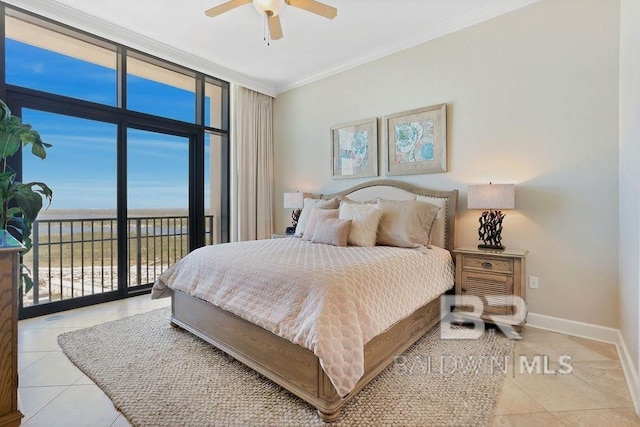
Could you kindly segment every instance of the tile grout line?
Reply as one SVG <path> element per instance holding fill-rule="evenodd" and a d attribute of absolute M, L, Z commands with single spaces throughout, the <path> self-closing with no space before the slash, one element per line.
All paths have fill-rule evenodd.
<path fill-rule="evenodd" d="M 62 390 L 54 397 L 48 401 L 47 402 L 44 406 L 34 413 L 29 417 L 28 418 L 26 417 L 21 420 L 21 424 L 25 423 L 29 420 L 33 418 L 39 413 L 52 403 L 63 393 L 68 390 L 71 386 L 63 386 L 58 385 L 54 386 L 41 386 L 30 387 L 28 388 L 32 388 L 55 387 L 66 387 Z M 25 388 L 27 387 L 22 387 Z"/>

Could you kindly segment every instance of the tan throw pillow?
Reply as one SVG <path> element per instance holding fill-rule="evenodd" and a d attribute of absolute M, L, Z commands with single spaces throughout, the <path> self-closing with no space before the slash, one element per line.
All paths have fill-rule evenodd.
<path fill-rule="evenodd" d="M 339 219 L 325 219 L 317 223 L 312 239 L 312 243 L 320 243 L 338 246 L 347 246 L 350 228 L 352 223 L 352 220 L 343 219 Z"/>
<path fill-rule="evenodd" d="M 420 201 L 429 203 L 439 207 L 440 209 L 433 223 L 430 236 L 430 244 L 443 248 L 446 246 L 446 220 L 448 203 L 447 205 L 447 199 L 428 196 L 418 196 L 417 200 Z"/>
<path fill-rule="evenodd" d="M 304 233 L 308 220 L 310 214 L 314 207 L 325 209 L 337 209 L 339 206 L 339 202 L 336 198 L 327 200 L 319 199 L 305 198 L 303 202 L 303 208 L 299 217 L 295 233 L 296 236 L 301 237 Z"/>
<path fill-rule="evenodd" d="M 332 218 L 337 220 L 339 213 L 338 209 L 329 209 L 313 208 L 307 222 L 307 224 L 302 237 L 302 240 L 311 241 L 318 223 L 323 220 Z"/>
<path fill-rule="evenodd" d="M 376 239 L 378 226 L 383 212 L 378 208 L 378 204 L 358 204 L 341 202 L 339 210 L 339 219 L 351 219 L 352 222 L 349 234 L 348 244 L 354 246 L 360 246 L 367 247 L 376 245 Z"/>
<path fill-rule="evenodd" d="M 363 204 L 376 204 L 379 199 L 378 198 L 362 201 L 358 201 L 350 199 L 348 196 L 340 196 L 339 198 L 338 196 L 339 203 Z"/>
<path fill-rule="evenodd" d="M 434 221 L 440 209 L 439 207 L 429 203 L 416 201 L 398 201 L 379 199 L 379 205 L 383 215 L 378 229 L 377 242 L 380 245 L 403 247 L 429 246 L 430 242 L 430 235 Z"/>

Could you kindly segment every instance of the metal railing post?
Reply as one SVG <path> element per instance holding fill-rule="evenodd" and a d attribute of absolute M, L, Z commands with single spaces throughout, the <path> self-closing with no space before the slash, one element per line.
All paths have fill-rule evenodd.
<path fill-rule="evenodd" d="M 212 215 L 208 217 L 209 221 L 209 245 L 213 245 L 214 243 L 215 232 L 214 227 L 214 216 Z"/>
<path fill-rule="evenodd" d="M 136 218 L 136 240 L 137 250 L 136 248 L 137 256 L 136 260 L 137 264 L 136 269 L 137 275 L 137 279 L 136 284 L 139 285 L 142 283 L 142 257 L 141 226 L 141 218 Z"/>
<path fill-rule="evenodd" d="M 36 306 L 39 302 L 39 223 L 36 219 L 33 224 L 32 233 L 32 248 L 33 252 L 32 257 L 33 261 L 32 272 L 32 278 L 34 283 L 33 290 L 33 302 Z"/>
<path fill-rule="evenodd" d="M 118 278 L 113 274 L 118 265 L 114 265 L 115 218 L 62 218 L 60 219 L 44 219 L 34 222 L 32 233 L 33 248 L 32 277 L 34 281 L 34 291 L 30 296 L 21 291 L 22 299 L 30 305 L 39 305 L 40 259 L 40 249 L 44 250 L 43 282 L 48 286 L 48 294 L 43 296 L 43 302 L 71 299 L 89 292 L 83 287 L 91 281 L 91 295 L 106 292 L 114 289 L 114 281 Z M 189 223 L 187 217 L 175 216 L 151 216 L 147 217 L 128 218 L 127 237 L 129 253 L 128 260 L 128 286 L 138 286 L 149 281 L 154 281 L 157 275 L 188 252 L 184 239 L 188 234 Z M 206 237 L 210 244 L 214 244 L 214 216 L 205 216 Z M 40 225 L 46 226 L 40 243 Z M 79 222 L 81 227 L 79 237 L 74 235 Z M 81 294 L 75 291 L 80 280 Z M 65 290 L 70 286 L 71 296 L 66 295 Z M 88 223 L 91 227 L 91 233 L 85 231 Z M 131 274 L 137 274 L 137 280 L 131 280 Z M 137 262 L 135 269 L 130 265 L 131 261 Z M 74 249 L 80 249 L 80 255 L 74 254 Z M 154 273 L 152 278 L 149 271 L 151 267 Z M 137 245 L 135 252 L 130 245 Z M 81 264 L 77 265 L 79 255 Z M 77 268 L 79 277 L 74 273 Z M 86 263 L 91 263 L 90 270 Z M 136 233 L 135 237 L 130 233 Z"/>

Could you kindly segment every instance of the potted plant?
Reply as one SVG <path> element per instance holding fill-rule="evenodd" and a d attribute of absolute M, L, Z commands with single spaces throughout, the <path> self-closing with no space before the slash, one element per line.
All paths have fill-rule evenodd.
<path fill-rule="evenodd" d="M 0 100 L 0 231 L 1 237 L 0 246 L 8 244 L 12 240 L 9 233 L 22 241 L 24 246 L 23 255 L 31 249 L 32 245 L 30 236 L 33 224 L 43 206 L 44 199 L 50 204 L 53 196 L 52 190 L 44 183 L 40 182 L 23 183 L 16 180 L 16 172 L 8 165 L 8 160 L 22 148 L 31 145 L 31 152 L 36 156 L 42 159 L 46 159 L 46 151 L 51 145 L 42 141 L 38 132 L 32 129 L 30 125 L 22 123 L 21 118 L 14 116 L 4 101 Z M 20 277 L 27 293 L 33 286 L 33 282 L 27 269 L 23 264 Z"/>

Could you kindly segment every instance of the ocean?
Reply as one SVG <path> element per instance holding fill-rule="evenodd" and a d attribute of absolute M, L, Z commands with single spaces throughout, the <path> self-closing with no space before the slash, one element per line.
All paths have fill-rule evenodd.
<path fill-rule="evenodd" d="M 33 234 L 38 233 L 38 238 L 42 239 L 49 235 L 56 236 L 63 236 L 81 233 L 92 233 L 107 236 L 115 232 L 117 227 L 116 220 L 116 211 L 112 209 L 50 209 L 41 211 L 38 217 L 39 225 L 37 231 L 34 226 Z M 189 212 L 185 209 L 129 209 L 128 221 L 131 232 L 135 232 L 135 228 L 139 227 L 142 235 L 150 235 L 185 234 L 189 231 L 187 217 Z"/>
<path fill-rule="evenodd" d="M 116 219 L 116 209 L 42 209 L 38 216 L 38 220 L 70 220 L 93 219 Z M 188 209 L 183 209 L 170 208 L 166 209 L 129 209 L 129 218 L 139 218 L 177 216 L 188 216 Z"/>

